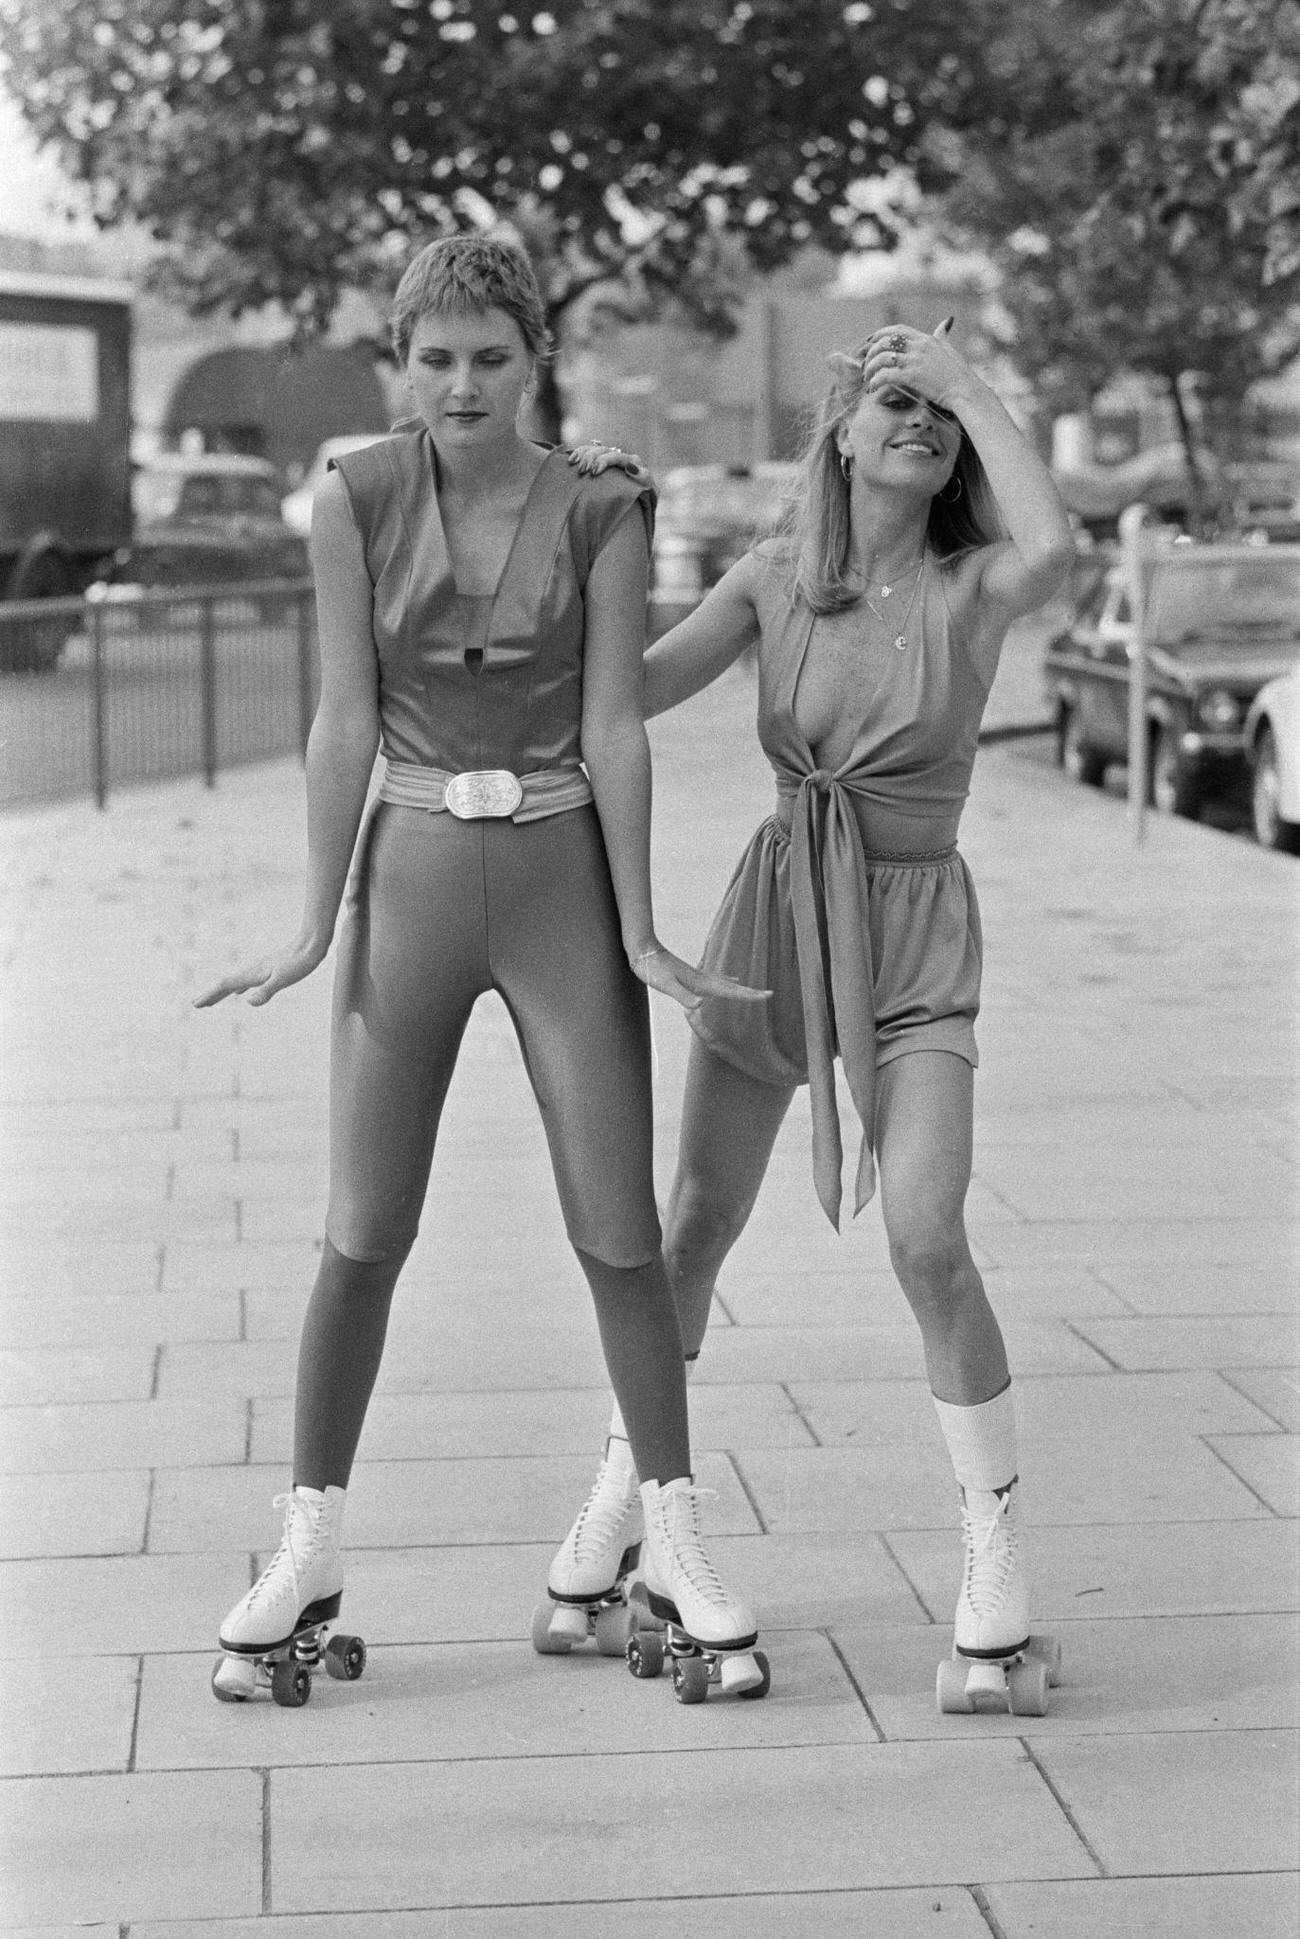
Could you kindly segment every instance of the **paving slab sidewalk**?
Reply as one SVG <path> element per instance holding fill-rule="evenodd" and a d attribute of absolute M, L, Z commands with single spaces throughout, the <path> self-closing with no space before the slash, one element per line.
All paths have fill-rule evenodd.
<path fill-rule="evenodd" d="M 422 1235 L 405 1277 L 351 1498 L 347 1619 L 373 1646 L 359 1684 L 321 1682 L 305 1710 L 217 1706 L 207 1688 L 216 1623 L 272 1546 L 289 1438 L 294 1343 L 323 1216 L 326 977 L 258 1011 L 188 1007 L 202 980 L 293 924 L 300 884 L 301 777 L 291 763 L 120 796 L 103 816 L 80 804 L 14 816 L 0 828 L 0 968 L 4 1014 L 0 1565 L 9 1671 L 0 1727 L 0 1932 L 170 1939 L 589 1939 L 607 1931 L 717 1939 L 793 1934 L 1080 1939 L 1104 1933 L 1296 1939 L 1297 868 L 1224 833 L 1160 820 L 1135 850 L 1119 803 L 1067 785 L 1011 742 L 982 753 L 962 842 L 981 890 L 987 959 L 970 1232 L 1016 1364 L 1040 1620 L 1063 1639 L 1067 1674 L 1047 1719 L 939 1717 L 931 1694 L 957 1584 L 953 1492 L 876 1207 L 836 1236 L 811 1192 L 806 1104 L 794 1107 L 752 1222 L 727 1268 L 692 1407 L 717 1556 L 760 1607 L 775 1680 L 767 1701 L 686 1707 L 599 1657 L 537 1658 L 526 1638 L 551 1552 L 587 1482 L 607 1409 L 595 1332 L 555 1205 L 543 1141 L 504 1009 L 479 1005 L 453 1089 Z M 656 875 L 663 933 L 693 950 L 771 786 L 752 742 L 753 689 L 738 673 L 656 728 Z M 670 1178 L 688 1032 L 657 1008 L 659 1183 Z M 1026 660 L 992 724 L 1025 726 Z"/>

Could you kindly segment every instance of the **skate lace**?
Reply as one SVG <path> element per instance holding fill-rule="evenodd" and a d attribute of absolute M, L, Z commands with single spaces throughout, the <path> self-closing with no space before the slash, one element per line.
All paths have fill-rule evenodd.
<path fill-rule="evenodd" d="M 1009 1514 L 1009 1498 L 993 1518 L 977 1519 L 963 1506 L 962 1525 L 966 1549 L 965 1588 L 966 1599 L 976 1614 L 983 1616 L 995 1615 L 1002 1606 L 1016 1559 L 1017 1529 Z"/>
<path fill-rule="evenodd" d="M 293 1577 L 295 1594 L 297 1594 L 299 1579 L 299 1563 L 293 1547 L 292 1534 L 294 1495 L 290 1492 L 273 1497 L 272 1507 L 284 1509 L 283 1531 L 280 1542 L 272 1558 L 249 1593 L 248 1604 L 250 1608 L 268 1591 L 271 1581 L 283 1563 L 287 1562 Z M 306 1548 L 311 1546 L 310 1538 Z"/>
<path fill-rule="evenodd" d="M 672 1498 L 678 1506 L 673 1532 L 674 1564 L 698 1595 L 707 1601 L 717 1604 L 728 1604 L 727 1594 L 703 1547 L 699 1519 L 699 1505 L 704 1499 L 717 1499 L 717 1491 L 708 1489 L 682 1488 L 674 1491 Z"/>
<path fill-rule="evenodd" d="M 604 1459 L 599 1469 L 590 1495 L 579 1512 L 572 1534 L 572 1546 L 575 1559 L 593 1558 L 604 1553 L 618 1536 L 628 1511 L 629 1502 L 623 1490 L 610 1474 L 608 1460 Z"/>

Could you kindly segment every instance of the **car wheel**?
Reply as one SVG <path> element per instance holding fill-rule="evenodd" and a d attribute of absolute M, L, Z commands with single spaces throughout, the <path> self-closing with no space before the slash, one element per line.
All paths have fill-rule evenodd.
<path fill-rule="evenodd" d="M 1104 782 L 1108 764 L 1084 737 L 1077 709 L 1063 706 L 1058 720 L 1058 759 L 1067 774 L 1073 779 L 1085 785 L 1100 787 Z"/>
<path fill-rule="evenodd" d="M 1167 728 L 1159 728 L 1152 738 L 1150 754 L 1149 796 L 1152 805 L 1161 813 L 1195 819 L 1199 816 L 1202 795 L 1199 784 L 1183 762 L 1175 735 Z"/>
<path fill-rule="evenodd" d="M 1276 742 L 1271 728 L 1265 727 L 1258 738 L 1253 755 L 1252 799 L 1252 819 L 1257 840 L 1264 847 L 1289 853 L 1300 853 L 1300 822 L 1286 820 L 1279 811 L 1280 787 Z"/>

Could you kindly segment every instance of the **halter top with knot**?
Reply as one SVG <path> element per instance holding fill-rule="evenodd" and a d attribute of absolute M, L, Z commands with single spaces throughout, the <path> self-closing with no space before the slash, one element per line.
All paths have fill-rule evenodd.
<path fill-rule="evenodd" d="M 362 538 L 373 591 L 373 635 L 379 670 L 379 705 L 383 750 L 391 763 L 445 770 L 507 769 L 519 776 L 579 765 L 585 619 L 584 590 L 590 565 L 617 525 L 637 507 L 649 534 L 655 495 L 613 468 L 597 478 L 582 477 L 558 451 L 547 451 L 532 482 L 499 584 L 489 597 L 463 595 L 457 590 L 439 508 L 436 454 L 426 427 L 416 420 L 393 435 L 335 460 Z"/>
<path fill-rule="evenodd" d="M 875 1190 L 872 1144 L 876 1058 L 873 967 L 867 914 L 870 864 L 928 858 L 952 849 L 969 785 L 988 688 L 951 621 L 941 564 L 925 556 L 903 650 L 869 641 L 861 607 L 817 616 L 794 593 L 792 560 L 759 552 L 756 598 L 760 623 L 758 737 L 777 778 L 777 829 L 788 832 L 790 895 L 799 969 L 813 1124 L 813 1169 L 818 1196 L 832 1223 L 838 1225 L 842 1155 L 832 1059 L 838 1050 L 862 1130 L 854 1209 L 861 1210 Z M 847 750 L 834 766 L 822 766 L 802 722 L 815 718 L 835 722 L 823 744 Z M 756 855 L 765 837 L 761 828 L 749 851 Z"/>

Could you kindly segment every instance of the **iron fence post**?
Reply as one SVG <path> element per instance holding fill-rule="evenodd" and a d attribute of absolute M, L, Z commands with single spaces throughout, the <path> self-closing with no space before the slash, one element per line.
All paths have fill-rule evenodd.
<path fill-rule="evenodd" d="M 105 683 L 103 606 L 97 601 L 90 604 L 91 627 L 92 698 L 91 747 L 95 802 L 97 809 L 102 810 L 106 804 L 108 784 L 107 720 Z"/>
<path fill-rule="evenodd" d="M 1149 527 L 1159 522 L 1146 504 L 1137 503 L 1124 509 L 1117 524 L 1132 619 L 1132 642 L 1130 647 L 1128 729 L 1128 818 L 1135 843 L 1139 845 L 1145 840 L 1149 778 L 1147 707 L 1148 668 L 1147 664 L 1144 561 Z"/>
<path fill-rule="evenodd" d="M 206 787 L 214 788 L 217 768 L 216 680 L 215 651 L 215 598 L 206 595 L 200 601 L 200 677 L 202 757 L 203 771 Z"/>

